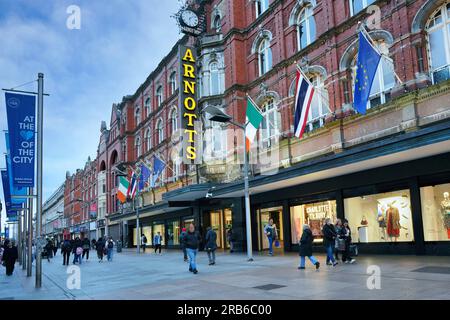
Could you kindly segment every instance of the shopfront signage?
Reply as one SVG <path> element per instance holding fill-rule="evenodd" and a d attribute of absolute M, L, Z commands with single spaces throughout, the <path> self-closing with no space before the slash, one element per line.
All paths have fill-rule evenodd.
<path fill-rule="evenodd" d="M 179 47 L 180 69 L 179 73 L 180 77 L 179 102 L 180 120 L 183 138 L 182 148 L 183 160 L 185 164 L 196 164 L 200 158 L 198 147 L 201 134 L 200 123 L 197 101 L 197 80 L 196 59 L 195 48 L 181 45 Z"/>

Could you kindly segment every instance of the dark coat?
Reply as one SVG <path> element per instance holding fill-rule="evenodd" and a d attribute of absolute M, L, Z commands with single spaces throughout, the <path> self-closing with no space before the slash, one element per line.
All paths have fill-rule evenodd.
<path fill-rule="evenodd" d="M 72 246 L 72 251 L 75 255 L 76 252 L 76 250 L 78 247 L 82 247 L 83 245 L 82 241 L 80 239 L 78 240 L 74 240 L 73 247 Z"/>
<path fill-rule="evenodd" d="M 199 249 L 200 243 L 201 243 L 201 239 L 200 235 L 198 231 L 194 231 L 193 233 L 189 232 L 187 232 L 183 239 L 184 246 L 187 248 L 192 249 Z"/>
<path fill-rule="evenodd" d="M 98 240 L 96 243 L 96 251 L 99 253 L 103 253 L 105 245 L 105 243 L 102 238 L 102 240 Z"/>
<path fill-rule="evenodd" d="M 206 239 L 205 249 L 208 250 L 216 250 L 217 248 L 217 235 L 215 231 L 211 229 L 207 232 L 206 236 L 205 241 Z"/>
<path fill-rule="evenodd" d="M 70 240 L 64 240 L 64 241 L 61 246 L 61 252 L 70 253 L 72 250 L 72 244 Z"/>
<path fill-rule="evenodd" d="M 83 249 L 90 249 L 91 245 L 89 240 L 88 238 L 84 238 L 82 242 L 83 244 Z"/>
<path fill-rule="evenodd" d="M 350 228 L 342 227 L 339 231 L 339 238 L 344 239 L 347 245 L 352 243 L 351 230 Z M 348 230 L 348 234 L 347 236 L 347 232 Z"/>
<path fill-rule="evenodd" d="M 324 246 L 335 245 L 335 240 L 337 236 L 337 234 L 335 230 L 335 228 L 331 223 L 330 225 L 326 224 L 322 227 L 323 239 Z"/>
<path fill-rule="evenodd" d="M 312 231 L 309 229 L 305 229 L 302 234 L 300 241 L 299 251 L 299 255 L 307 257 L 312 256 L 312 248 L 313 238 Z"/>
<path fill-rule="evenodd" d="M 18 258 L 18 251 L 17 247 L 14 246 L 10 248 L 9 247 L 5 247 L 4 249 L 3 256 L 2 258 L 6 265 L 7 264 L 14 265 L 16 261 Z"/>

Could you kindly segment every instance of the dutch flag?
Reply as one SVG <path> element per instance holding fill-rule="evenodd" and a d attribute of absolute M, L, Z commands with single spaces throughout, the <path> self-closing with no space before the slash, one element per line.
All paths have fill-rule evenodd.
<path fill-rule="evenodd" d="M 312 99 L 314 94 L 314 86 L 303 75 L 300 70 L 297 70 L 295 102 L 294 121 L 294 133 L 296 137 L 300 139 L 304 132 L 310 108 Z"/>

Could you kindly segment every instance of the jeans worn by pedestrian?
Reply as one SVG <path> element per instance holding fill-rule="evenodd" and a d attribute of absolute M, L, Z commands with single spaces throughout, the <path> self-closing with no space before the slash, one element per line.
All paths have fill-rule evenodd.
<path fill-rule="evenodd" d="M 272 256 L 273 252 L 273 239 L 272 237 L 268 237 L 269 245 L 269 254 L 271 254 Z"/>
<path fill-rule="evenodd" d="M 195 249 L 186 248 L 187 254 L 189 258 L 189 270 L 192 271 L 197 270 L 196 259 L 197 251 L 199 250 Z"/>
<path fill-rule="evenodd" d="M 217 250 L 207 250 L 207 253 L 210 265 L 211 264 L 215 264 L 216 255 L 215 252 Z"/>
<path fill-rule="evenodd" d="M 306 257 L 304 256 L 300 256 L 300 267 L 303 268 L 305 267 L 305 263 Z M 319 261 L 313 256 L 310 256 L 308 257 L 310 261 L 313 265 L 317 265 L 315 264 Z"/>
<path fill-rule="evenodd" d="M 336 261 L 333 254 L 334 252 L 334 244 L 328 244 L 326 247 L 327 256 L 326 261 L 328 263 L 330 262 L 334 264 L 336 263 Z"/>
<path fill-rule="evenodd" d="M 113 248 L 108 248 L 107 251 L 107 259 L 108 261 L 112 261 L 113 253 Z"/>
<path fill-rule="evenodd" d="M 81 254 L 76 254 L 75 252 L 74 257 L 73 263 L 74 265 L 77 261 L 79 264 L 82 264 L 82 258 Z"/>

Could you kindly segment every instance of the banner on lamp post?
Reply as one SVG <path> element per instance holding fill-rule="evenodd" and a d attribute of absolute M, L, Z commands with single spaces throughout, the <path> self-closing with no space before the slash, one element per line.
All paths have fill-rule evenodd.
<path fill-rule="evenodd" d="M 5 96 L 9 136 L 9 140 L 11 167 L 12 185 L 16 187 L 34 187 L 35 148 L 35 107 L 36 101 L 35 96 L 6 92 Z"/>
<path fill-rule="evenodd" d="M 6 211 L 7 218 L 11 218 L 17 216 L 17 211 L 22 208 L 22 204 L 16 204 L 12 203 L 11 198 L 10 190 L 9 175 L 7 171 L 8 170 L 1 170 L 1 177 L 4 195 L 4 199 L 5 203 Z"/>
<path fill-rule="evenodd" d="M 12 166 L 10 155 L 9 139 L 9 135 L 7 131 L 5 134 L 6 146 L 6 151 L 7 151 L 5 155 L 6 169 L 8 173 L 8 178 L 10 187 L 11 203 L 16 204 L 21 204 L 26 202 L 27 188 L 23 187 L 16 187 L 13 185 Z M 16 198 L 12 196 L 24 196 L 24 198 Z"/>

